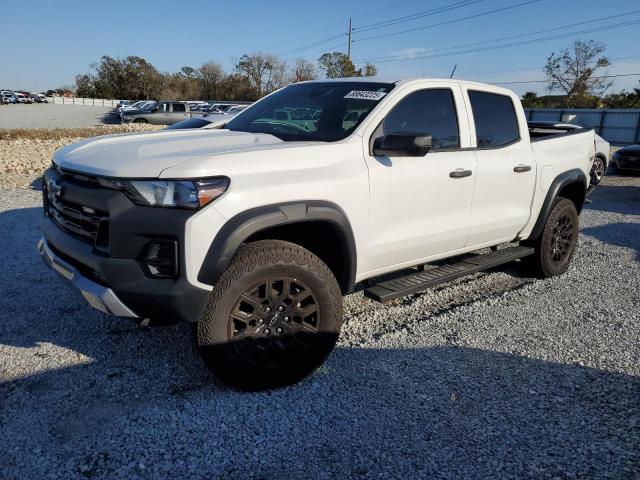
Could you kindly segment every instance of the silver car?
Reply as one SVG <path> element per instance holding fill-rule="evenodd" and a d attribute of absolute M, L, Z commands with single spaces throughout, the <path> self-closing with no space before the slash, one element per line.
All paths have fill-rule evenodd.
<path fill-rule="evenodd" d="M 188 103 L 183 102 L 161 101 L 152 109 L 148 111 L 143 111 L 125 112 L 121 122 L 126 123 L 147 123 L 157 125 L 170 125 L 192 117 Z"/>

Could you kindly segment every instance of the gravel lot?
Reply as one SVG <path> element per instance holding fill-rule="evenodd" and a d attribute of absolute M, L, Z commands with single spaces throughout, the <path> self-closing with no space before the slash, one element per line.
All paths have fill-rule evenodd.
<path fill-rule="evenodd" d="M 516 267 L 477 275 L 382 307 L 355 293 L 347 298 L 344 329 L 338 347 L 321 370 L 297 386 L 267 393 L 241 394 L 218 385 L 198 359 L 187 324 L 145 330 L 92 310 L 39 262 L 35 249 L 38 233 L 40 192 L 24 188 L 0 190 L 0 244 L 5 255 L 0 289 L 0 478 L 319 478 L 640 478 L 640 178 L 608 177 L 581 216 L 582 228 L 578 251 L 567 274 L 544 282 L 523 276 Z"/>
<path fill-rule="evenodd" d="M 0 105 L 0 129 L 23 128 L 73 128 L 107 124 L 120 123 L 118 119 L 112 115 L 113 107 L 73 105 L 45 104 L 35 103 L 33 104 L 20 104 Z"/>

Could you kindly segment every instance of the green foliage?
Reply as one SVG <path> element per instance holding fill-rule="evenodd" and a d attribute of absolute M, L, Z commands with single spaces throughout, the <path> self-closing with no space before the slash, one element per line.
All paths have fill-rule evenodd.
<path fill-rule="evenodd" d="M 272 54 L 259 51 L 254 53 L 243 55 L 238 61 L 232 73 L 227 74 L 219 63 L 207 62 L 197 68 L 188 65 L 181 67 L 179 71 L 174 73 L 161 73 L 151 64 L 143 58 L 136 56 L 128 56 L 123 59 L 105 55 L 97 62 L 91 65 L 92 72 L 77 75 L 75 91 L 77 96 L 85 97 L 140 100 L 152 99 L 175 100 L 203 99 L 208 100 L 255 100 L 289 83 L 317 79 L 317 73 L 315 65 L 307 60 L 299 59 L 289 68 L 286 62 Z M 366 64 L 364 69 L 356 69 L 352 62 L 344 54 L 335 52 L 323 55 L 325 62 L 319 66 L 332 71 L 326 76 L 371 76 L 377 74 L 377 68 L 371 64 Z"/>
<path fill-rule="evenodd" d="M 548 85 L 550 91 L 560 90 L 566 94 L 564 106 L 570 108 L 592 108 L 598 106 L 600 96 L 611 86 L 611 82 L 598 77 L 597 73 L 610 65 L 609 59 L 603 54 L 606 49 L 605 44 L 591 40 L 586 42 L 577 40 L 569 47 L 559 52 L 554 52 L 548 57 L 544 70 L 547 77 Z"/>
<path fill-rule="evenodd" d="M 324 53 L 318 60 L 319 67 L 323 70 L 326 77 L 329 78 L 346 78 L 351 77 L 374 76 L 378 73 L 377 67 L 374 65 L 369 63 L 365 64 L 365 68 L 356 69 L 353 63 L 346 54 L 340 52 Z"/>
<path fill-rule="evenodd" d="M 602 99 L 606 109 L 607 108 L 632 109 L 640 108 L 640 88 L 634 88 L 634 92 L 629 92 L 625 90 L 619 93 L 608 95 Z"/>

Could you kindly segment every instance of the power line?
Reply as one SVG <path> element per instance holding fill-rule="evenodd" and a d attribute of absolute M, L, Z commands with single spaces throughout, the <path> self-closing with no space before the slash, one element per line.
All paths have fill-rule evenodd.
<path fill-rule="evenodd" d="M 435 54 L 436 55 L 429 54 L 417 56 L 410 58 L 396 58 L 385 60 L 380 60 L 375 63 L 383 63 L 403 61 L 411 61 L 429 58 L 435 58 L 468 53 L 473 53 L 481 51 L 488 51 L 512 47 L 515 46 L 520 46 L 543 42 L 556 39 L 565 38 L 586 33 L 592 33 L 607 30 L 614 28 L 622 28 L 640 23 L 640 19 L 634 21 L 626 22 L 578 31 L 552 36 L 537 38 L 525 41 L 508 43 L 506 44 L 463 50 L 454 52 Z"/>
<path fill-rule="evenodd" d="M 346 33 L 340 33 L 323 39 L 313 43 L 309 44 L 290 50 L 284 52 L 280 52 L 279 56 L 280 55 L 288 55 L 295 52 L 307 50 L 309 49 L 330 41 L 347 35 Z"/>
<path fill-rule="evenodd" d="M 474 4 L 486 0 L 465 0 L 463 1 L 459 1 L 439 7 L 396 18 L 374 23 L 360 27 L 355 27 L 353 30 L 358 32 L 387 27 L 393 25 L 437 14 L 442 13 Z"/>
<path fill-rule="evenodd" d="M 354 27 L 352 32 L 361 31 L 367 31 L 376 28 L 381 28 L 392 25 L 434 14 L 447 12 L 448 11 L 477 3 L 486 0 L 462 0 L 436 8 L 397 18 L 378 22 L 360 27 Z M 330 36 L 309 44 L 279 53 L 279 55 L 287 56 L 296 52 L 304 51 L 343 36 L 349 35 L 345 32 Z M 327 51 L 338 47 L 331 47 L 322 51 Z M 308 54 L 305 56 L 311 56 L 316 54 Z"/>
<path fill-rule="evenodd" d="M 516 81 L 504 82 L 490 82 L 490 84 L 499 85 L 519 84 L 538 83 L 546 83 L 549 81 L 545 79 L 543 80 Z M 614 78 L 623 77 L 636 76 L 640 76 L 640 73 L 629 73 L 627 74 L 606 75 L 598 76 L 594 76 L 589 78 L 598 79 Z"/>
<path fill-rule="evenodd" d="M 540 0 L 529 0 L 517 4 L 468 16 L 432 24 L 399 31 L 365 37 L 353 40 L 354 43 L 369 40 L 394 36 L 421 30 L 427 29 L 459 22 L 476 18 L 524 6 L 542 1 Z"/>
<path fill-rule="evenodd" d="M 640 13 L 640 10 L 636 10 L 615 15 L 593 19 L 585 21 L 537 31 L 519 34 L 482 41 L 464 44 L 432 50 L 429 53 L 439 52 L 480 45 L 518 38 L 554 31 L 560 30 L 586 24 L 608 20 L 615 18 L 632 15 Z M 399 58 L 405 55 L 388 55 L 386 56 L 375 57 L 361 60 L 362 61 L 374 61 Z"/>
<path fill-rule="evenodd" d="M 471 76 L 488 75 L 502 73 L 531 72 L 529 71 L 539 70 L 545 67 L 543 66 L 536 66 L 534 67 L 524 68 L 504 70 L 483 72 L 470 72 L 462 74 L 465 76 Z M 640 56 L 632 56 L 630 57 L 623 57 L 611 58 L 610 61 L 613 62 L 621 60 L 636 59 L 640 58 Z"/>

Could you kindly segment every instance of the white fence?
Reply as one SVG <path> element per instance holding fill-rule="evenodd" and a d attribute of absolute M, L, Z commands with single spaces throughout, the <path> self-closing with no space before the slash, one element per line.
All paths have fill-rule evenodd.
<path fill-rule="evenodd" d="M 61 104 L 93 106 L 104 106 L 115 107 L 118 101 L 118 100 L 103 99 L 91 98 L 67 97 L 62 97 L 58 96 L 56 97 L 47 97 L 47 99 L 50 103 L 57 104 Z"/>

